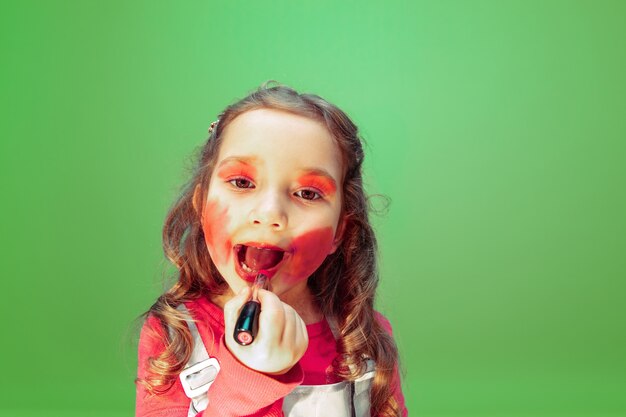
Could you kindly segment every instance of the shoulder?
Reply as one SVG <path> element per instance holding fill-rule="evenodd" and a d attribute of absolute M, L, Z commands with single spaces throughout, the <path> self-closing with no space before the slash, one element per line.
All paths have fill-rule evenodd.
<path fill-rule="evenodd" d="M 144 317 L 143 323 L 141 331 L 143 333 L 148 334 L 152 332 L 156 332 L 160 333 L 164 331 L 164 328 L 160 320 L 153 314 L 149 311 Z"/>
<path fill-rule="evenodd" d="M 378 311 L 374 311 L 375 316 L 375 320 L 391 335 L 393 334 L 392 327 L 390 322 L 383 314 Z"/>
<path fill-rule="evenodd" d="M 185 301 L 184 304 L 193 320 L 208 323 L 213 327 L 219 327 L 223 328 L 224 324 L 224 314 L 222 309 L 205 297 L 203 297 Z"/>
<path fill-rule="evenodd" d="M 150 357 L 164 350 L 166 343 L 166 330 L 160 320 L 151 314 L 150 314 L 144 319 L 139 338 L 139 357 Z"/>

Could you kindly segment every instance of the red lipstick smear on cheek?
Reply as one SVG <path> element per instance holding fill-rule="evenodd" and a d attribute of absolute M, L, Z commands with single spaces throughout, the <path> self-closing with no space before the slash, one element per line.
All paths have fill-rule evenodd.
<path fill-rule="evenodd" d="M 300 280 L 308 278 L 323 262 L 330 253 L 333 248 L 334 235 L 332 227 L 315 230 L 306 233 L 294 239 L 292 243 L 294 250 L 288 270 L 283 271 L 286 281 L 293 283 Z"/>
<path fill-rule="evenodd" d="M 227 212 L 227 208 L 221 205 L 216 201 L 208 201 L 203 209 L 202 218 L 202 226 L 206 244 L 212 259 L 215 264 L 224 264 L 228 262 L 232 253 L 232 242 L 225 227 L 229 224 L 229 217 Z"/>

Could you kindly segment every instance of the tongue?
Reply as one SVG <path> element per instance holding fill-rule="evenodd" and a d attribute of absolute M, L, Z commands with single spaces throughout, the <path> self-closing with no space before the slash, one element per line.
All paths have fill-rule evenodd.
<path fill-rule="evenodd" d="M 245 255 L 245 263 L 252 269 L 257 271 L 271 268 L 276 265 L 281 261 L 284 252 L 270 249 L 257 248 L 248 246 Z"/>

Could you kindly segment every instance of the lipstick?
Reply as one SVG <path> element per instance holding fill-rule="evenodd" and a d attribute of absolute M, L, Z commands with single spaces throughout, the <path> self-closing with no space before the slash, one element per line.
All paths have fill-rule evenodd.
<path fill-rule="evenodd" d="M 260 303 L 258 300 L 258 291 L 260 288 L 265 289 L 265 285 L 267 281 L 266 271 L 260 271 L 256 277 L 252 289 L 252 299 L 245 303 L 242 308 L 236 324 L 233 336 L 236 342 L 243 346 L 251 344 L 254 340 L 258 331 L 258 319 L 261 309 Z"/>

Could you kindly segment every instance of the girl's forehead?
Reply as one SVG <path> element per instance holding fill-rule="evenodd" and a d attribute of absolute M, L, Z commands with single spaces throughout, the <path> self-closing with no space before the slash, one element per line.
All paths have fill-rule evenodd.
<path fill-rule="evenodd" d="M 343 168 L 342 155 L 336 141 L 326 127 L 318 121 L 307 117 L 272 109 L 255 109 L 244 113 L 238 116 L 227 125 L 224 130 L 217 163 L 218 167 L 222 161 L 236 159 L 247 160 L 251 164 L 260 166 L 267 165 L 278 165 L 294 169 L 322 169 L 331 173 L 337 180 L 341 179 Z"/>
<path fill-rule="evenodd" d="M 259 108 L 244 112 L 231 120 L 225 130 L 225 134 L 230 130 L 234 130 L 238 133 L 246 133 L 259 129 L 270 130 L 275 134 L 290 134 L 296 136 L 312 135 L 332 137 L 326 126 L 318 120 L 301 115 L 280 110 L 267 108 Z"/>

